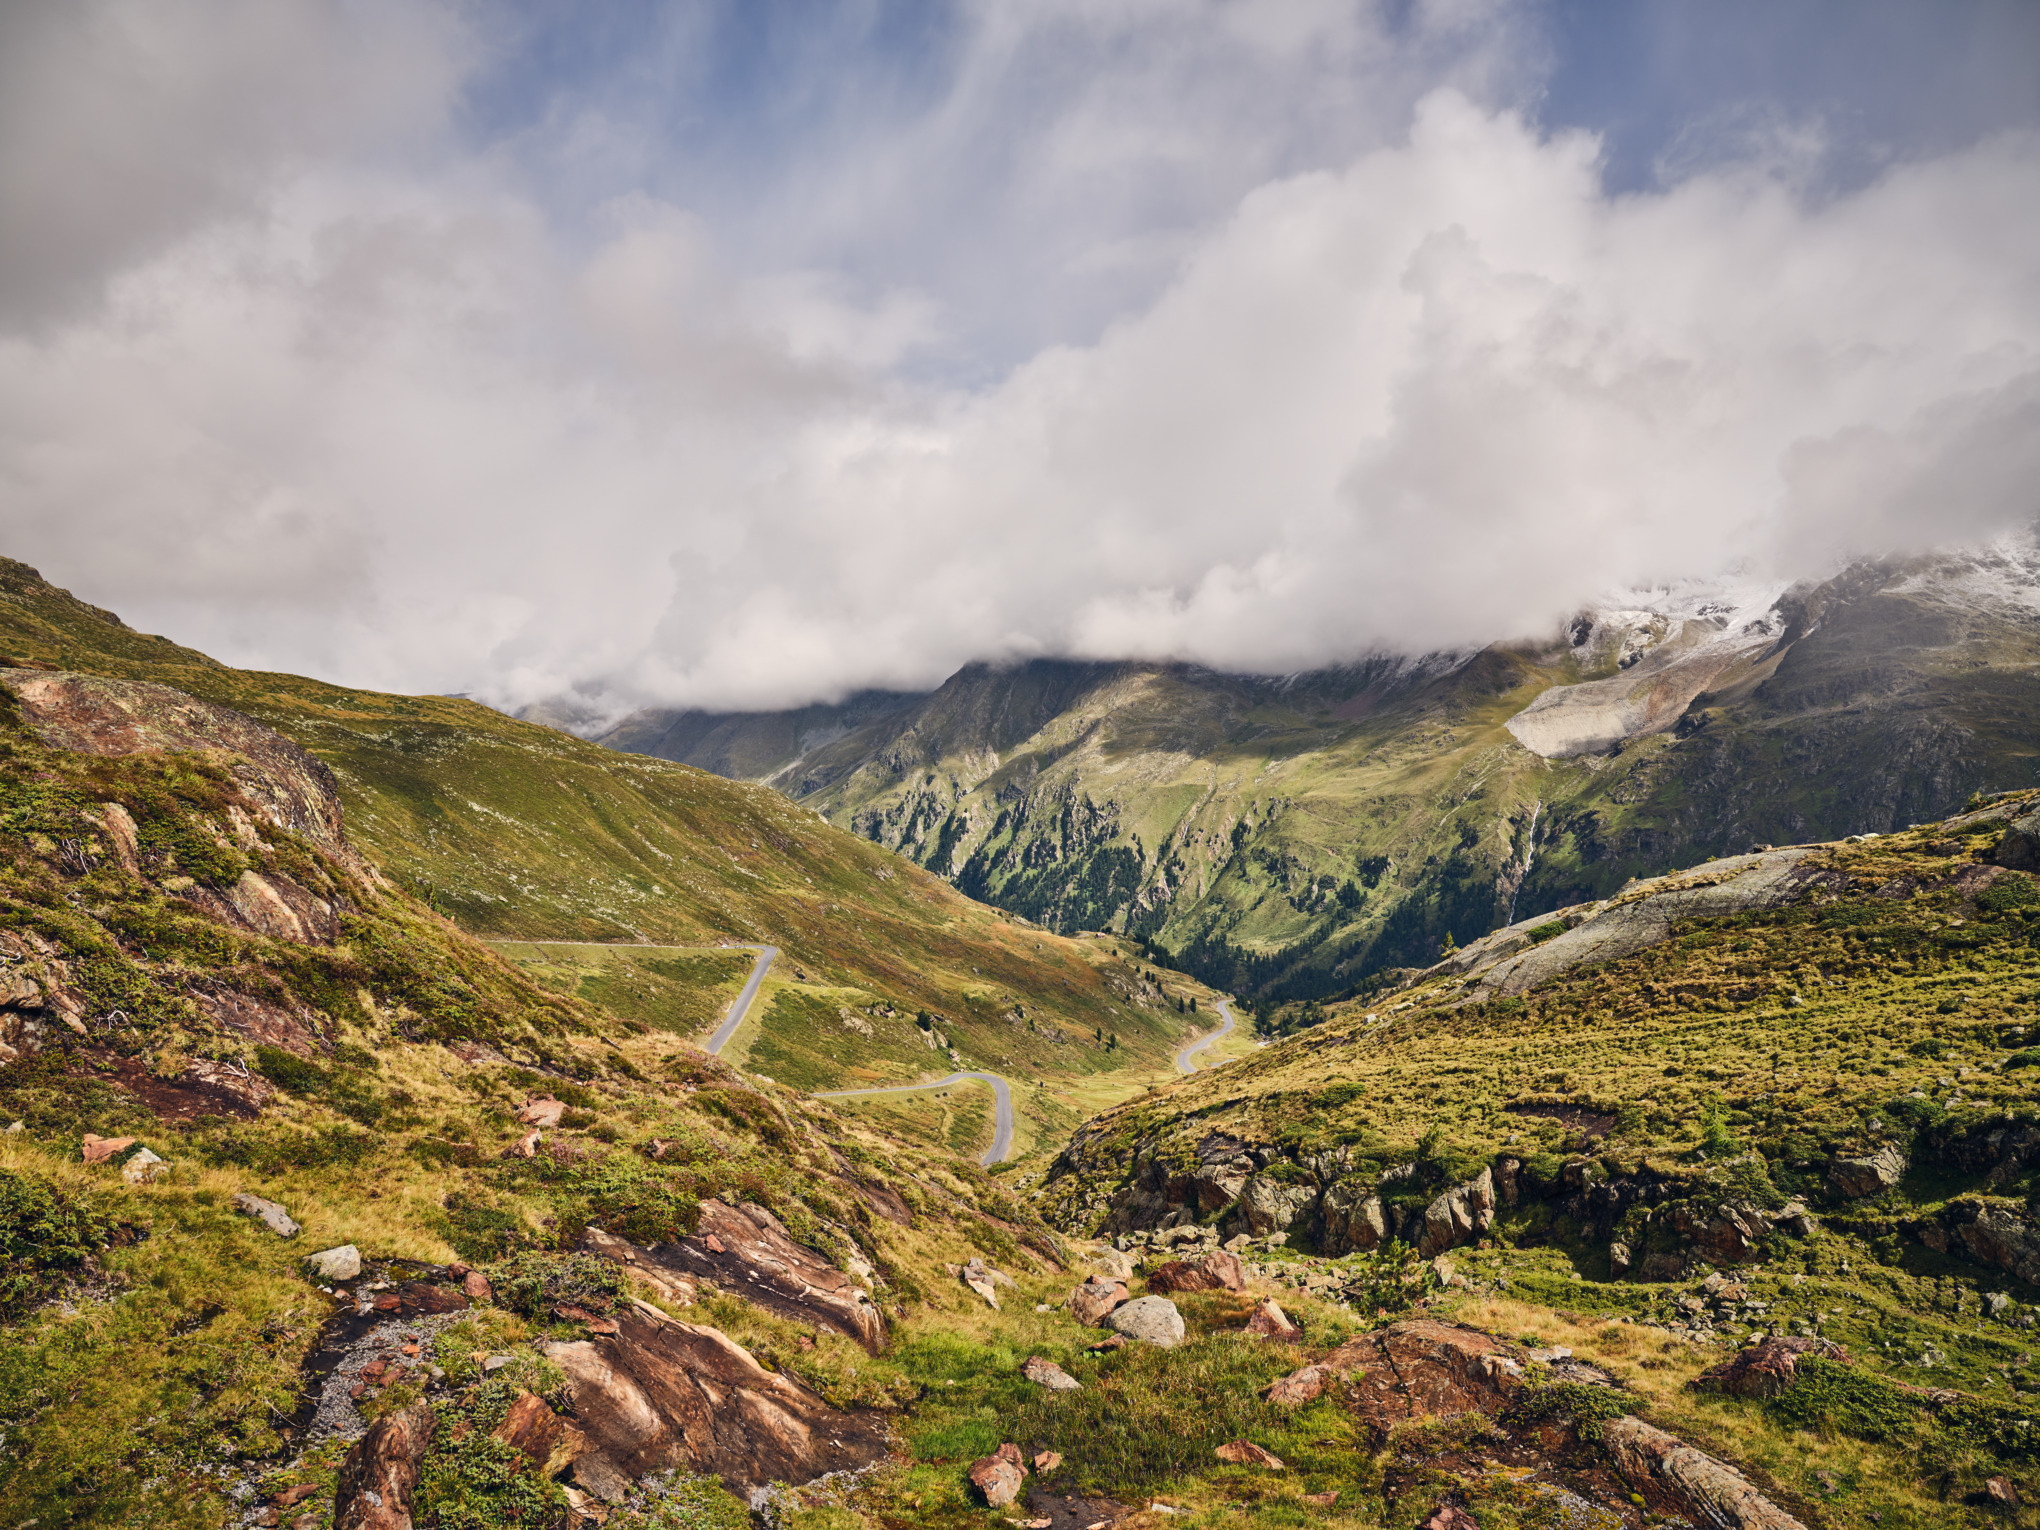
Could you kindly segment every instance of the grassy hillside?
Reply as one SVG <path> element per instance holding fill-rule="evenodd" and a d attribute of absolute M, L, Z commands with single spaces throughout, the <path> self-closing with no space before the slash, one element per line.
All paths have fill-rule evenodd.
<path fill-rule="evenodd" d="M 1518 743 L 1504 724 L 1550 688 L 1618 673 L 1621 644 L 1489 649 L 1471 658 L 1414 666 L 1389 662 L 1278 679 L 1223 675 L 1177 665 L 1034 663 L 1003 671 L 972 665 L 913 707 L 836 721 L 851 732 L 792 752 L 792 735 L 759 719 L 700 720 L 666 738 L 644 717 L 608 737 L 617 748 L 687 751 L 691 739 L 716 735 L 715 769 L 739 758 L 771 763 L 760 775 L 833 821 L 910 856 L 975 896 L 1058 929 L 1119 929 L 1152 940 L 1207 981 L 1276 1000 L 1346 993 L 1370 973 L 1433 961 L 1449 937 L 1463 944 L 1512 918 L 1612 892 L 1630 878 L 1751 847 L 1895 829 L 1948 812 L 1975 790 L 2031 785 L 2040 751 L 2040 643 L 2027 606 L 1988 585 L 2002 570 L 1956 562 L 1865 566 L 1779 601 L 1775 648 L 1693 700 L 1672 728 L 1597 754 L 1544 760 Z"/>
<path fill-rule="evenodd" d="M 1293 1034 L 1248 1058 L 1108 1111 L 1086 1125 L 1038 1188 L 1048 1219 L 1075 1234 L 1186 1224 L 1267 1234 L 1293 1258 L 1322 1254 L 1334 1279 L 1379 1257 L 1355 1212 L 1371 1204 L 1394 1242 L 1452 1253 L 1482 1318 L 1553 1307 L 1732 1347 L 1763 1331 L 1819 1335 L 1842 1344 L 1897 1411 L 1882 1426 L 1832 1417 L 1819 1427 L 1841 1443 L 1852 1494 L 1832 1523 L 1902 1506 L 1915 1470 L 1943 1496 L 1983 1468 L 1923 1467 L 1866 1441 L 1916 1438 L 1902 1387 L 1949 1388 L 2015 1419 L 2040 1389 L 2033 1356 L 2040 1311 L 2040 1045 L 2040 877 L 1998 863 L 2040 866 L 2007 837 L 2040 846 L 2040 793 L 2027 792 L 1900 834 L 1703 865 L 1506 934 L 1370 999 L 1281 1012 Z M 2027 1473 L 2040 1444 L 1977 1427 L 1936 1450 L 1983 1448 L 1997 1466 Z M 1817 1503 L 1820 1473 L 1844 1470 L 1815 1448 L 1779 1451 Z M 1721 1424 L 1749 1450 L 1777 1448 L 1749 1407 L 1728 1407 Z M 1905 1511 L 1897 1523 L 1968 1524 L 1959 1496 Z M 1492 1224 L 1455 1230 L 1445 1207 L 1456 1186 L 1469 1207 L 1489 1196 Z M 1636 1354 L 1636 1339 L 1619 1328 L 1602 1333 L 1607 1355 Z M 1725 1304 L 1698 1283 L 1712 1269 L 1739 1285 Z"/>
<path fill-rule="evenodd" d="M 853 1011 L 892 1012 L 893 1029 L 910 1032 L 922 1010 L 938 1017 L 965 1062 L 997 1067 L 1025 1034 L 1032 1067 L 1063 1078 L 1164 1067 L 1175 1040 L 1190 1029 L 1113 951 L 1014 923 L 882 848 L 835 828 L 772 791 L 675 764 L 617 753 L 462 700 L 358 692 L 301 677 L 236 671 L 164 639 L 137 634 L 16 563 L 0 562 L 0 654 L 21 662 L 159 682 L 239 710 L 295 740 L 335 771 L 353 840 L 388 876 L 468 931 L 493 938 L 704 945 L 730 940 L 782 946 L 788 963 Z M 889 1062 L 932 1062 L 901 1033 Z"/>

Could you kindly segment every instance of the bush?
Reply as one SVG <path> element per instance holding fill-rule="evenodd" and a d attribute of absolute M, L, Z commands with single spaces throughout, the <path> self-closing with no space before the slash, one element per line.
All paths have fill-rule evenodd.
<path fill-rule="evenodd" d="M 8 1171 L 0 1171 L 0 1320 L 18 1317 L 38 1296 L 54 1271 L 78 1266 L 107 1239 L 115 1224 L 91 1199 L 64 1195 L 47 1184 Z"/>
<path fill-rule="evenodd" d="M 528 1252 L 483 1267 L 498 1305 L 539 1324 L 554 1321 L 554 1308 L 565 1303 L 598 1313 L 610 1311 L 626 1288 L 624 1268 L 611 1261 L 589 1255 Z"/>
<path fill-rule="evenodd" d="M 1599 1441 L 1604 1423 L 1630 1412 L 1635 1402 L 1626 1392 L 1613 1388 L 1574 1383 L 1553 1383 L 1526 1387 L 1507 1413 L 1509 1422 L 1518 1426 L 1557 1422 L 1570 1424 L 1580 1440 Z"/>
<path fill-rule="evenodd" d="M 1913 1433 L 1918 1421 L 1918 1410 L 1913 1401 L 1887 1380 L 1856 1367 L 1809 1356 L 1798 1361 L 1795 1386 L 1766 1404 L 1767 1411 L 1783 1423 L 1825 1434 L 1839 1433 L 1871 1441 L 1893 1440 Z"/>

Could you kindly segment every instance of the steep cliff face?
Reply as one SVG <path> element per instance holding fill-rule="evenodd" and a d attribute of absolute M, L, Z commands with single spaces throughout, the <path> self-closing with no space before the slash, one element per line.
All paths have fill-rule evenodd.
<path fill-rule="evenodd" d="M 1947 812 L 1974 791 L 2027 785 L 2040 758 L 2040 552 L 2016 541 L 1981 552 L 1854 567 L 1815 586 L 1684 587 L 1579 617 L 1553 644 L 1365 664 L 1282 679 L 1221 675 L 1182 665 L 1035 663 L 1004 670 L 971 665 L 939 689 L 774 768 L 773 784 L 838 823 L 905 854 L 975 896 L 1058 929 L 1111 928 L 1155 939 L 1208 980 L 1280 998 L 1335 994 L 1371 972 L 1432 961 L 1449 937 L 1462 943 L 1521 916 L 1607 894 L 1631 878 L 1760 845 L 1894 829 Z M 653 724 L 643 718 L 609 739 L 621 748 Z"/>

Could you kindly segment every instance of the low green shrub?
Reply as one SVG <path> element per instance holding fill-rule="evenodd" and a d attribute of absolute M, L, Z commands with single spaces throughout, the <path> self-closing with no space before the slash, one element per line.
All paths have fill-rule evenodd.
<path fill-rule="evenodd" d="M 0 1171 L 0 1321 L 18 1317 L 43 1291 L 56 1271 L 75 1267 L 104 1243 L 114 1227 L 113 1219 L 90 1198 L 66 1195 L 48 1184 L 8 1171 Z"/>
<path fill-rule="evenodd" d="M 1825 1434 L 1842 1434 L 1872 1441 L 1888 1441 L 1912 1434 L 1919 1421 L 1918 1405 L 1889 1381 L 1861 1368 L 1809 1356 L 1798 1361 L 1793 1388 L 1766 1403 L 1766 1410 L 1781 1423 Z"/>

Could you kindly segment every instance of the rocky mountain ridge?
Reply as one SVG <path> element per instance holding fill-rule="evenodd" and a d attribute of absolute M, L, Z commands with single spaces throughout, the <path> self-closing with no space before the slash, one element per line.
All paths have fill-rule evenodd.
<path fill-rule="evenodd" d="M 833 720 L 819 748 L 751 750 L 761 780 L 988 901 L 1056 929 L 1119 929 L 1149 940 L 1208 982 L 1271 999 L 1331 996 L 1386 968 L 1428 963 L 1448 938 L 1464 943 L 1518 918 L 1611 892 L 1631 877 L 1764 844 L 1890 831 L 1946 813 L 1973 791 L 2029 784 L 2040 746 L 2040 552 L 2023 537 L 1974 552 L 1855 565 L 1823 583 L 1790 587 L 1691 586 L 1649 592 L 1582 616 L 1554 641 L 1417 660 L 1381 658 L 1345 669 L 1278 678 L 1221 675 L 1181 665 L 1056 663 L 966 667 L 932 695 Z M 687 752 L 686 739 L 714 735 L 725 767 L 762 719 L 644 716 L 604 736 L 613 747 Z"/>

